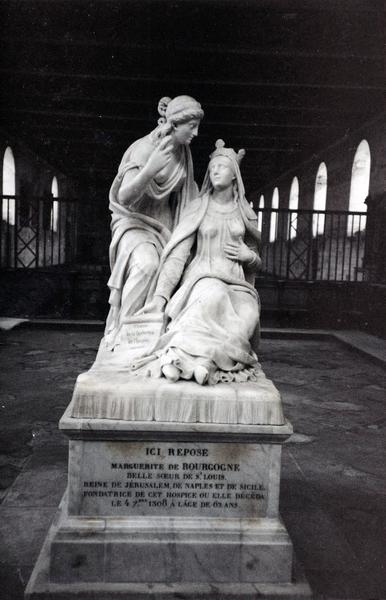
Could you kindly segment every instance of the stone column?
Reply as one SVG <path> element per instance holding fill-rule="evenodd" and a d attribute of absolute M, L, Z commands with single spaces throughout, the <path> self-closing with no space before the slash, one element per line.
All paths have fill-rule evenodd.
<path fill-rule="evenodd" d="M 366 202 L 368 209 L 366 228 L 366 239 L 364 261 L 365 278 L 373 283 L 386 281 L 386 239 L 385 235 L 386 227 L 386 193 L 380 193 L 380 194 L 368 196 Z"/>

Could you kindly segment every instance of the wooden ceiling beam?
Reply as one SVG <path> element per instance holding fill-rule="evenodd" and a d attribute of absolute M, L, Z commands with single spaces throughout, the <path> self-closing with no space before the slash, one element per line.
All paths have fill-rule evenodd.
<path fill-rule="evenodd" d="M 148 124 L 150 120 L 129 115 L 125 116 L 121 115 L 109 115 L 87 112 L 77 112 L 43 109 L 10 109 L 6 112 L 10 114 L 29 114 L 50 117 L 58 117 L 66 119 L 72 118 L 79 119 L 95 119 L 101 123 L 108 120 L 117 121 L 127 121 L 142 122 Z M 236 121 L 213 121 L 205 120 L 205 127 L 217 127 L 221 126 L 228 127 L 241 127 L 254 128 L 258 127 L 299 129 L 328 129 L 329 123 L 320 124 L 316 123 L 304 123 L 304 121 L 293 123 L 287 121 L 270 123 L 252 121 L 243 123 Z"/>
<path fill-rule="evenodd" d="M 114 139 L 102 139 L 102 135 L 95 137 L 92 130 L 83 129 L 83 133 L 79 136 L 73 135 L 64 137 L 63 135 L 57 134 L 51 132 L 47 133 L 38 133 L 42 128 L 36 124 L 35 129 L 38 130 L 31 134 L 34 138 L 45 142 L 46 140 L 58 142 L 64 142 L 75 145 L 80 143 L 90 145 L 109 148 L 122 143 Z M 250 140 L 255 143 L 259 141 L 264 142 L 264 144 L 281 141 L 295 141 L 294 136 L 281 137 L 277 136 L 270 136 L 236 135 L 232 134 L 232 140 L 240 139 L 244 141 L 244 146 L 246 146 L 247 141 Z M 200 134 L 199 140 L 207 140 L 212 141 L 213 137 L 206 134 Z M 142 134 L 138 131 L 132 137 L 132 142 Z M 87 130 L 92 135 L 87 139 L 84 135 Z M 278 149 L 287 148 L 282 143 Z M 73 127 L 73 133 L 77 132 L 77 128 Z M 120 137 L 127 139 L 127 134 Z M 296 138 L 296 145 L 301 146 Z M 200 142 L 197 140 L 194 143 L 195 146 Z M 129 145 L 130 140 L 126 141 Z"/>
<path fill-rule="evenodd" d="M 361 84 L 355 83 L 347 84 L 314 82 L 282 81 L 258 81 L 234 80 L 228 79 L 224 80 L 218 79 L 171 79 L 140 75 L 135 76 L 87 73 L 64 72 L 52 70 L 41 69 L 37 70 L 0 68 L 0 73 L 6 75 L 26 77 L 45 78 L 61 78 L 87 80 L 99 80 L 129 82 L 141 82 L 149 84 L 153 83 L 158 84 L 176 86 L 191 87 L 192 85 L 213 87 L 214 86 L 246 88 L 294 88 L 346 90 L 386 91 L 386 84 Z"/>
<path fill-rule="evenodd" d="M 141 111 L 144 107 L 152 108 L 156 116 L 156 108 L 154 100 L 147 99 L 139 100 L 127 97 L 107 96 L 95 97 L 95 94 L 91 97 L 81 93 L 76 94 L 63 92 L 57 92 L 49 97 L 47 95 L 47 90 L 44 94 L 35 90 L 28 90 L 25 96 L 21 98 L 16 95 L 19 91 L 19 86 L 13 86 L 8 83 L 7 88 L 3 93 L 9 100 L 9 106 L 15 109 L 23 108 L 23 104 L 31 106 L 31 99 L 37 100 L 40 106 L 44 103 L 49 102 L 53 108 L 56 102 L 58 105 L 62 105 L 66 102 L 84 102 L 94 106 L 99 103 L 107 105 L 115 104 L 126 105 L 136 107 Z M 263 112 L 267 111 L 278 112 L 290 112 L 336 115 L 341 121 L 341 110 L 337 107 L 309 105 L 305 104 L 293 106 L 288 104 L 262 103 L 244 102 L 246 103 L 215 102 L 199 98 L 204 110 L 213 109 L 226 109 Z M 349 107 L 345 106 L 345 114 L 356 114 L 360 115 L 363 112 L 355 103 Z"/>
<path fill-rule="evenodd" d="M 292 154 L 301 152 L 301 149 L 297 147 L 280 148 L 273 146 L 250 147 L 244 144 L 243 147 L 248 154 L 263 154 L 267 153 L 288 154 Z M 105 162 L 106 156 L 111 154 L 111 148 L 109 147 L 104 148 L 94 142 L 83 142 L 82 147 L 98 147 L 98 155 L 93 155 L 93 159 L 96 161 Z M 61 146 L 50 145 L 50 149 L 59 154 L 63 151 L 63 147 Z M 64 138 L 61 140 L 54 140 L 59 142 L 68 143 L 68 141 Z M 70 145 L 66 147 L 67 152 L 72 153 Z M 77 159 L 80 156 L 78 146 L 77 148 Z M 87 156 L 89 151 L 83 154 Z M 205 158 L 206 162 L 207 158 Z"/>
<path fill-rule="evenodd" d="M 259 0 L 259 10 L 264 12 L 268 9 L 278 14 L 294 15 L 300 11 L 311 12 L 330 12 L 335 13 L 346 12 L 350 10 L 357 14 L 365 13 L 369 14 L 378 13 L 380 9 L 383 5 L 381 0 L 374 0 L 370 2 L 367 0 L 339 0 L 338 4 L 335 0 L 323 0 L 323 4 L 318 0 Z M 52 5 L 56 7 L 59 5 L 79 6 L 82 1 L 86 9 L 89 4 L 89 0 L 35 0 L 34 5 Z M 131 0 L 131 5 L 136 8 L 144 6 L 148 8 L 153 5 L 158 5 L 162 8 L 165 4 L 165 0 Z M 190 5 L 194 7 L 198 5 L 211 5 L 218 6 L 218 0 L 179 0 L 179 4 Z M 251 0 L 220 0 L 223 5 L 227 4 L 230 7 L 237 8 L 241 5 L 251 6 Z M 109 6 L 117 4 L 127 5 L 127 0 L 93 0 L 93 4 Z M 17 8 L 21 5 L 27 5 L 27 8 L 31 4 L 31 0 L 6 0 L 6 4 L 13 5 Z"/>
<path fill-rule="evenodd" d="M 146 133 L 143 129 L 116 129 L 108 128 L 98 129 L 91 127 L 83 127 L 75 125 L 62 125 L 56 123 L 52 125 L 45 123 L 33 122 L 30 120 L 26 121 L 21 121 L 15 128 L 15 135 L 22 129 L 30 138 L 41 140 L 45 143 L 50 140 L 62 141 L 74 145 L 85 142 L 107 147 L 128 145 L 133 141 Z M 283 149 L 283 142 L 295 142 L 298 147 L 302 147 L 302 140 L 293 135 L 285 135 L 268 134 L 264 135 L 244 133 L 232 132 L 231 136 L 233 144 L 245 146 L 249 141 L 253 143 L 260 141 L 269 145 L 273 142 L 279 142 Z M 206 139 L 212 144 L 214 136 L 201 131 L 198 138 L 193 143 L 193 148 L 207 146 L 203 143 Z M 61 132 L 69 132 L 67 136 L 63 136 Z M 87 134 L 90 134 L 90 139 L 86 139 Z M 3 123 L 8 126 L 9 131 L 9 123 Z M 107 137 L 112 133 L 112 138 Z M 241 141 L 236 143 L 236 139 Z"/>
<path fill-rule="evenodd" d="M 384 61 L 384 55 L 380 53 L 366 53 L 350 51 L 330 52 L 323 50 L 311 51 L 295 49 L 281 46 L 247 47 L 232 47 L 226 44 L 204 44 L 198 45 L 186 44 L 182 45 L 176 44 L 169 44 L 166 40 L 164 44 L 130 42 L 107 39 L 108 40 L 98 40 L 93 37 L 85 38 L 63 37 L 65 38 L 44 37 L 12 36 L 0 34 L 0 42 L 19 47 L 29 45 L 36 45 L 40 47 L 47 45 L 65 47 L 105 48 L 111 51 L 118 49 L 141 51 L 148 53 L 171 52 L 180 54 L 201 54 L 208 55 L 219 54 L 223 56 L 229 55 L 270 57 L 274 59 L 301 58 L 313 58 L 319 60 L 329 59 L 336 61 L 358 60 L 363 61 Z"/>

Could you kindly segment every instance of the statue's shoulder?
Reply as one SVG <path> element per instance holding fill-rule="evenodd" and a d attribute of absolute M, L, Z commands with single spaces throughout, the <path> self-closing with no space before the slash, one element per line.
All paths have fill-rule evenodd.
<path fill-rule="evenodd" d="M 206 205 L 206 199 L 200 196 L 197 197 L 189 202 L 188 202 L 183 211 L 181 217 L 183 220 L 187 219 L 192 218 L 193 215 L 198 214 L 199 214 L 202 209 L 204 204 Z"/>
<path fill-rule="evenodd" d="M 154 145 L 150 135 L 144 137 L 137 140 L 131 144 L 124 154 L 121 163 L 122 167 L 129 162 L 141 167 L 146 163 L 151 153 L 154 149 Z"/>
<path fill-rule="evenodd" d="M 257 221 L 258 218 L 256 213 L 250 204 L 248 200 L 244 197 L 243 197 L 240 202 L 241 207 L 244 214 L 247 219 L 251 221 Z"/>

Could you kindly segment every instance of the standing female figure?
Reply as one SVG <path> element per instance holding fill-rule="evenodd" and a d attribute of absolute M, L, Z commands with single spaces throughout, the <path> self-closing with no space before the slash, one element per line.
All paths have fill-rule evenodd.
<path fill-rule="evenodd" d="M 110 291 L 109 303 L 111 308 L 106 322 L 105 339 L 107 347 L 112 349 L 118 344 L 121 325 L 143 306 L 153 277 L 158 268 L 160 255 L 174 227 L 179 221 L 181 212 L 197 194 L 197 187 L 194 181 L 192 160 L 189 145 L 198 132 L 199 124 L 204 114 L 199 103 L 189 96 L 178 96 L 172 100 L 168 98 L 161 99 L 158 109 L 161 116 L 158 127 L 149 134 L 133 143 L 124 154 L 109 194 L 109 207 L 112 213 L 112 239 L 110 247 L 110 260 L 111 274 L 108 284 Z"/>
<path fill-rule="evenodd" d="M 251 340 L 258 330 L 260 306 L 257 292 L 254 287 L 255 272 L 261 263 L 258 249 L 260 235 L 257 229 L 257 218 L 246 199 L 239 166 L 244 150 L 236 154 L 232 148 L 225 148 L 223 140 L 218 140 L 215 150 L 211 156 L 201 195 L 186 208 L 183 218 L 166 246 L 162 255 L 158 276 L 151 291 L 152 299 L 140 312 L 146 313 L 164 311 L 170 320 L 165 333 L 160 337 L 150 356 L 137 360 L 132 369 L 143 375 L 164 376 L 171 381 L 182 379 L 193 379 L 200 384 L 227 381 L 239 382 L 256 379 L 259 369 L 257 357 L 251 345 Z"/>

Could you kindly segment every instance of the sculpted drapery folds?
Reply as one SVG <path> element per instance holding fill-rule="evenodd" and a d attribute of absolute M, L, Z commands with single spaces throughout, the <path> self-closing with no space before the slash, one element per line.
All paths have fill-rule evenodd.
<path fill-rule="evenodd" d="M 244 152 L 236 153 L 219 140 L 210 161 L 200 196 L 186 207 L 180 223 L 163 251 L 157 276 L 149 293 L 149 301 L 140 312 L 145 313 L 164 311 L 170 321 L 165 332 L 158 341 L 150 355 L 136 361 L 132 368 L 141 375 L 166 376 L 171 382 L 180 379 L 193 379 L 201 384 L 225 381 L 243 381 L 255 379 L 259 369 L 257 357 L 249 342 L 258 329 L 260 308 L 258 296 L 254 286 L 254 275 L 260 263 L 258 247 L 260 239 L 255 214 L 246 200 L 239 164 Z"/>
<path fill-rule="evenodd" d="M 192 160 L 189 145 L 198 132 L 199 124 L 204 114 L 199 103 L 189 96 L 178 96 L 172 100 L 168 98 L 161 99 L 158 109 L 161 116 L 158 122 L 158 127 L 149 134 L 133 143 L 124 154 L 109 194 L 109 207 L 112 213 L 110 256 L 111 275 L 108 284 L 110 291 L 109 303 L 110 308 L 105 331 L 105 343 L 111 350 L 118 344 L 121 325 L 144 305 L 150 285 L 159 264 L 159 258 L 175 227 L 179 222 L 182 213 L 197 195 L 197 187 L 194 181 Z"/>

